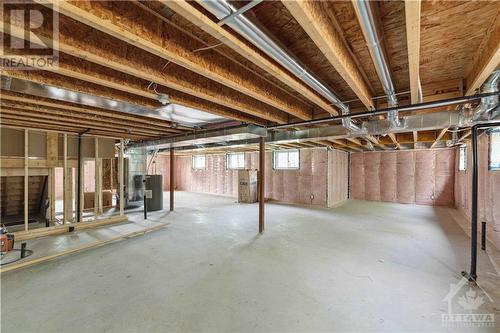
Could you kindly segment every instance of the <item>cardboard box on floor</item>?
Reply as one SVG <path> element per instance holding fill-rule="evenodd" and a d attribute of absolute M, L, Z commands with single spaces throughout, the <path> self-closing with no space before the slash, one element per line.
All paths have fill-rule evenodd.
<path fill-rule="evenodd" d="M 238 170 L 238 202 L 248 203 L 252 203 L 257 202 L 257 170 Z"/>

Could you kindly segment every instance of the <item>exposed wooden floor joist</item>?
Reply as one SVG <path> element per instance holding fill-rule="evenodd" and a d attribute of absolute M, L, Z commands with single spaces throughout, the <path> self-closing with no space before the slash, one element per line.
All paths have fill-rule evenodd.
<path fill-rule="evenodd" d="M 333 24 L 334 17 L 328 17 L 326 13 L 322 8 L 322 2 L 318 1 L 283 1 L 286 7 L 300 24 L 338 72 L 356 94 L 363 104 L 369 109 L 374 108 L 373 97 L 364 79 L 339 33 L 336 28 L 339 23 Z"/>
<path fill-rule="evenodd" d="M 289 97 L 279 93 L 276 89 L 243 68 L 229 62 L 224 62 L 210 49 L 203 51 L 203 55 L 194 51 L 204 46 L 183 36 L 181 31 L 174 29 L 148 12 L 138 10 L 132 3 L 122 2 L 95 2 L 83 1 L 75 2 L 59 1 L 58 10 L 63 14 L 133 45 L 209 78 L 248 95 L 290 114 L 299 115 L 304 119 L 310 119 L 310 115 L 304 115 L 308 107 Z M 157 31 L 146 28 L 151 26 L 159 27 Z M 164 33 L 168 35 L 168 39 L 163 38 Z"/>
<path fill-rule="evenodd" d="M 241 54 L 260 67 L 272 74 L 277 78 L 303 95 L 311 101 L 332 114 L 338 114 L 336 110 L 322 97 L 319 96 L 295 77 L 274 64 L 259 52 L 245 43 L 241 41 L 230 32 L 217 24 L 210 19 L 203 13 L 186 1 L 160 1 L 211 35 L 227 45 L 237 52 Z"/>

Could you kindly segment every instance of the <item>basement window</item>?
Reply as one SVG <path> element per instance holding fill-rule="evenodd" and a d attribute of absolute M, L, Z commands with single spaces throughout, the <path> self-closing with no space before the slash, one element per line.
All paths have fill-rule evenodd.
<path fill-rule="evenodd" d="M 495 130 L 490 133 L 489 150 L 489 170 L 496 170 L 496 171 L 500 170 L 500 130 Z"/>
<path fill-rule="evenodd" d="M 245 153 L 228 153 L 227 156 L 227 169 L 243 169 L 245 165 Z"/>
<path fill-rule="evenodd" d="M 273 169 L 281 169 L 285 170 L 292 169 L 299 169 L 299 150 L 285 150 L 281 151 L 273 151 Z"/>
<path fill-rule="evenodd" d="M 467 149 L 466 145 L 462 145 L 459 149 L 459 171 L 465 171 L 467 167 Z"/>
<path fill-rule="evenodd" d="M 206 160 L 205 155 L 196 155 L 192 156 L 192 168 L 196 170 L 205 169 L 206 165 Z"/>

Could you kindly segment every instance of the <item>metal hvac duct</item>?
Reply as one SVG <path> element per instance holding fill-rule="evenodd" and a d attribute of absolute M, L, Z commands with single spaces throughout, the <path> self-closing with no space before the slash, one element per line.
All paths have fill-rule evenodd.
<path fill-rule="evenodd" d="M 396 107 L 398 103 L 389 68 L 387 58 L 379 33 L 375 18 L 369 1 L 359 0 L 353 2 L 358 18 L 360 24 L 378 75 L 382 84 L 384 91 L 387 96 L 388 104 L 389 107 Z M 394 128 L 400 126 L 400 123 L 398 115 L 398 109 L 388 112 L 388 118 Z"/>
<path fill-rule="evenodd" d="M 453 105 L 470 103 L 481 99 L 487 97 L 500 95 L 500 92 L 492 92 L 488 93 L 483 93 L 476 95 L 458 97 L 436 101 L 405 105 L 397 108 L 400 112 L 413 112 L 433 108 L 450 106 Z M 333 121 L 342 119 L 346 117 L 353 118 L 360 118 L 373 116 L 386 115 L 395 108 L 385 108 L 387 109 L 382 109 L 355 113 L 348 116 L 342 115 L 331 117 L 323 118 L 280 125 L 266 127 L 270 130 L 283 129 L 304 126 L 316 125 L 326 123 L 330 123 Z M 467 123 L 472 117 L 470 115 L 461 115 L 463 120 L 462 123 Z"/>
<path fill-rule="evenodd" d="M 481 98 L 481 102 L 475 109 L 473 113 L 473 120 L 490 120 L 500 116 L 500 110 L 498 110 L 499 104 L 499 96 L 497 95 L 490 96 Z M 481 92 L 484 93 L 491 93 L 499 91 L 500 75 L 500 70 L 496 70 L 491 74 L 483 85 Z"/>
<path fill-rule="evenodd" d="M 203 7 L 214 15 L 220 20 L 224 20 L 224 24 L 229 26 L 238 33 L 272 58 L 329 101 L 339 109 L 341 110 L 341 114 L 349 114 L 349 108 L 332 92 L 311 73 L 304 68 L 298 61 L 284 50 L 256 25 L 247 18 L 241 15 L 234 15 L 236 8 L 224 0 L 201 0 L 199 2 Z M 349 129 L 353 131 L 360 131 L 362 130 L 348 119 L 342 123 Z"/>

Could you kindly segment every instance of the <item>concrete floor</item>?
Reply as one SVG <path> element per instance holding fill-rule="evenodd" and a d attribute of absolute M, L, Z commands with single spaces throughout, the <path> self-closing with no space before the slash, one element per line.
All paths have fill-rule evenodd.
<path fill-rule="evenodd" d="M 266 233 L 262 236 L 257 235 L 257 204 L 237 204 L 230 198 L 180 192 L 176 196 L 177 210 L 173 213 L 158 212 L 150 215 L 151 222 L 165 221 L 171 223 L 166 229 L 2 275 L 1 280 L 1 330 L 7 332 L 42 332 L 223 331 L 444 331 L 440 315 L 447 313 L 447 303 L 443 301 L 452 283 L 457 283 L 461 271 L 469 266 L 469 239 L 453 220 L 451 209 L 397 204 L 351 201 L 334 209 L 317 209 L 275 204 L 266 204 Z M 493 313 L 500 322 L 500 280 L 484 252 L 479 251 L 479 283 L 492 299 L 481 306 L 481 313 Z M 480 332 L 499 332 L 499 323 L 496 328 L 480 328 Z M 139 212 L 130 216 L 138 221 L 143 218 Z"/>

